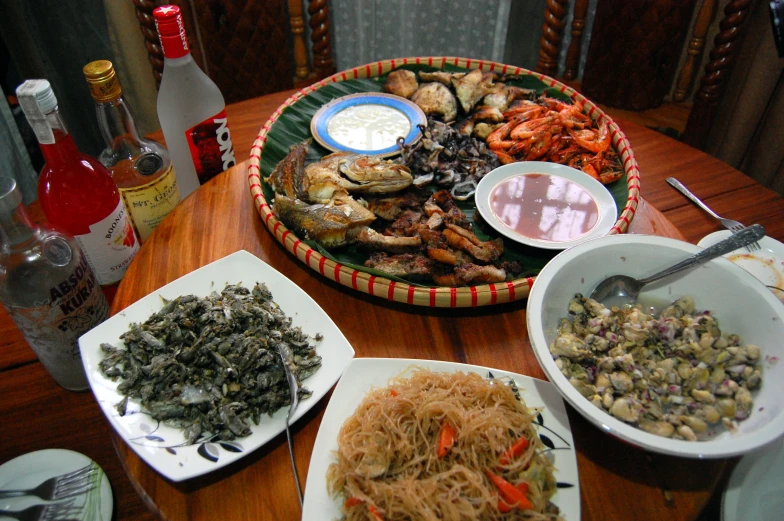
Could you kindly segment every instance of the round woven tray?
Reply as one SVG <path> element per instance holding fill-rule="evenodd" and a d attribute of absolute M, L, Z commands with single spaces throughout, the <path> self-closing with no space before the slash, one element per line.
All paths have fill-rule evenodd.
<path fill-rule="evenodd" d="M 277 240 L 301 261 L 324 276 L 350 288 L 392 301 L 428 307 L 474 307 L 504 303 L 527 298 L 535 277 L 526 277 L 506 282 L 463 287 L 425 287 L 411 285 L 353 269 L 325 257 L 298 237 L 277 219 L 263 193 L 260 163 L 267 136 L 284 110 L 325 85 L 352 79 L 370 78 L 383 75 L 403 65 L 414 64 L 443 68 L 447 65 L 515 75 L 530 74 L 549 86 L 584 104 L 584 112 L 597 122 L 606 121 L 610 129 L 613 146 L 621 158 L 628 185 L 628 195 L 626 203 L 610 233 L 622 233 L 626 231 L 635 214 L 639 199 L 640 179 L 638 166 L 628 141 L 619 128 L 606 113 L 573 89 L 547 76 L 521 68 L 488 61 L 453 57 L 413 57 L 376 62 L 337 73 L 297 92 L 284 102 L 270 117 L 261 128 L 250 152 L 248 182 L 253 201 L 262 220 Z"/>

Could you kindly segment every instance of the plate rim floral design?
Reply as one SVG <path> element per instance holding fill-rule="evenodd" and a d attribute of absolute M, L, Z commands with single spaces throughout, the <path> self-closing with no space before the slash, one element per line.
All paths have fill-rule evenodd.
<path fill-rule="evenodd" d="M 245 250 L 239 250 L 193 271 L 148 294 L 79 338 L 82 359 L 91 389 L 103 412 L 117 433 L 140 458 L 162 475 L 175 482 L 197 477 L 222 468 L 261 447 L 284 430 L 288 406 L 276 411 L 272 416 L 264 415 L 258 425 L 251 424 L 251 435 L 231 441 L 217 441 L 205 435 L 194 444 L 187 443 L 182 430 L 164 425 L 141 410 L 137 400 L 129 400 L 126 415 L 120 416 L 114 406 L 124 397 L 116 391 L 119 381 L 113 381 L 102 374 L 98 365 L 103 358 L 99 344 L 106 342 L 116 345 L 120 343 L 119 335 L 126 331 L 131 322 L 143 322 L 163 305 L 162 297 L 168 300 L 187 294 L 205 296 L 212 291 L 221 291 L 226 284 L 241 284 L 251 289 L 256 282 L 264 282 L 272 293 L 273 299 L 293 322 L 312 337 L 320 333 L 324 339 L 315 342 L 317 352 L 322 358 L 322 366 L 302 384 L 314 393 L 308 398 L 300 401 L 291 422 L 295 422 L 320 401 L 340 377 L 354 355 L 354 350 L 338 327 L 320 306 L 302 289 L 267 263 Z"/>
<path fill-rule="evenodd" d="M 355 358 L 351 362 L 338 383 L 326 408 L 316 437 L 308 470 L 303 506 L 303 519 L 340 519 L 340 502 L 329 495 L 326 486 L 326 470 L 333 460 L 332 451 L 337 449 L 337 434 L 345 421 L 354 411 L 369 389 L 387 385 L 388 380 L 414 367 L 419 367 L 440 372 L 475 372 L 485 377 L 512 378 L 529 408 L 547 405 L 535 421 L 542 440 L 555 457 L 556 475 L 558 490 L 553 501 L 561 510 L 563 516 L 568 520 L 580 520 L 580 487 L 575 447 L 564 400 L 553 385 L 546 381 L 503 370 L 455 362 L 420 359 L 392 358 Z"/>

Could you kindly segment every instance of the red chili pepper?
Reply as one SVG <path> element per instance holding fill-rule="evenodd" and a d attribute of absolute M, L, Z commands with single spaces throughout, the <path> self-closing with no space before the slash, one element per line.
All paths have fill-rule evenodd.
<path fill-rule="evenodd" d="M 371 504 L 368 510 L 371 517 L 376 521 L 384 521 L 384 519 L 378 511 L 376 507 L 376 506 Z"/>
<path fill-rule="evenodd" d="M 507 513 L 514 509 L 516 507 L 508 505 L 504 500 L 499 498 L 497 506 L 498 510 L 502 513 Z"/>
<path fill-rule="evenodd" d="M 345 500 L 344 504 L 344 508 L 350 508 L 359 504 L 363 503 L 363 500 L 357 497 L 350 497 Z"/>
<path fill-rule="evenodd" d="M 522 492 L 501 477 L 494 474 L 488 470 L 485 470 L 485 473 L 498 490 L 502 500 L 508 505 L 524 509 L 532 509 L 533 505 Z"/>
<path fill-rule="evenodd" d="M 509 449 L 507 449 L 504 453 L 499 460 L 500 465 L 506 465 L 510 463 L 513 459 L 521 455 L 529 445 L 528 439 L 524 437 L 520 437 Z"/>
<path fill-rule="evenodd" d="M 441 428 L 437 452 L 437 456 L 440 458 L 446 455 L 452 448 L 455 442 L 456 430 L 448 422 L 444 421 Z"/>
<path fill-rule="evenodd" d="M 398 396 L 398 393 L 394 390 L 390 390 L 390 395 L 394 397 Z"/>

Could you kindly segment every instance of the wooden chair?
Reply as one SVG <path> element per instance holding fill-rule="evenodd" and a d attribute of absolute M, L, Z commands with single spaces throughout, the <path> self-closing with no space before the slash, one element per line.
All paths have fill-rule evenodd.
<path fill-rule="evenodd" d="M 622 12 L 635 9 L 659 10 L 652 14 L 653 24 L 663 25 L 660 15 L 664 8 L 682 18 L 677 22 L 688 27 L 694 9 L 699 8 L 689 41 L 686 61 L 678 72 L 675 68 L 685 41 L 667 40 L 670 54 L 662 60 L 669 70 L 652 71 L 660 77 L 653 81 L 663 80 L 667 95 L 673 85 L 672 102 L 686 103 L 693 87 L 704 50 L 706 34 L 718 11 L 718 0 L 702 0 L 698 7 L 693 1 L 624 2 L 625 0 L 602 0 L 597 5 L 596 23 L 602 15 L 600 27 L 593 27 L 581 85 L 575 84 L 582 52 L 581 46 L 589 0 L 575 0 L 570 44 L 565 54 L 564 73 L 561 80 L 576 88 L 590 99 L 603 105 L 633 110 L 641 110 L 627 100 L 613 98 L 612 82 L 619 83 L 618 78 L 625 74 L 627 79 L 635 74 L 634 69 L 618 72 L 618 57 L 635 53 L 640 57 L 636 64 L 645 64 L 645 41 L 641 47 L 621 48 L 612 31 L 612 23 L 618 23 Z M 726 6 L 698 88 L 693 97 L 693 103 L 680 140 L 699 149 L 704 149 L 710 128 L 740 45 L 746 19 L 752 6 L 752 0 L 731 0 Z M 565 26 L 564 22 L 569 8 L 569 0 L 547 0 L 544 18 L 537 71 L 553 77 L 557 74 Z M 602 53 L 616 62 L 602 63 Z M 645 37 L 655 38 L 658 31 L 649 31 Z M 678 32 L 671 27 L 673 34 Z"/>
<path fill-rule="evenodd" d="M 166 4 L 177 4 L 181 9 L 193 57 L 218 86 L 229 103 L 287 89 L 304 87 L 334 73 L 330 35 L 327 0 L 308 0 L 308 8 L 312 58 L 311 62 L 304 37 L 305 25 L 301 0 L 133 0 L 156 82 L 159 87 L 163 68 L 163 56 L 152 13 L 156 6 Z"/>

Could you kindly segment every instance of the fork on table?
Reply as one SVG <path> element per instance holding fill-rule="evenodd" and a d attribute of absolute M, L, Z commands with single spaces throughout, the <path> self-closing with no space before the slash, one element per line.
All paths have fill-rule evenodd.
<path fill-rule="evenodd" d="M 698 198 L 679 181 L 672 177 L 668 177 L 666 181 L 702 209 L 717 220 L 726 228 L 735 234 L 746 228 L 746 226 L 735 220 L 724 218 L 717 214 Z M 745 247 L 750 252 L 760 250 L 760 246 L 758 242 L 754 242 Z"/>
<path fill-rule="evenodd" d="M 14 511 L 0 510 L 0 518 L 5 517 L 9 517 L 21 521 L 57 521 L 78 520 L 81 512 L 81 507 L 74 506 L 74 499 L 55 503 L 34 505 L 19 511 Z"/>
<path fill-rule="evenodd" d="M 61 500 L 85 493 L 97 485 L 97 479 L 94 479 L 97 473 L 98 467 L 91 462 L 84 467 L 69 473 L 47 479 L 34 488 L 25 490 L 0 490 L 0 499 L 31 495 L 36 496 L 44 500 Z"/>

